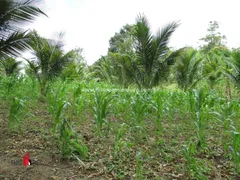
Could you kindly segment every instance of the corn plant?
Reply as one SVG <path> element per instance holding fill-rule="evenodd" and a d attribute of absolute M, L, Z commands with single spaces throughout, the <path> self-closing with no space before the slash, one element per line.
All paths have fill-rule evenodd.
<path fill-rule="evenodd" d="M 156 99 L 152 102 L 152 106 L 155 111 L 156 115 L 155 118 L 156 116 L 155 120 L 156 134 L 158 138 L 159 143 L 161 144 L 161 141 L 160 136 L 161 136 L 163 132 L 162 119 L 164 109 L 164 105 L 163 98 L 160 96 L 156 96 Z"/>
<path fill-rule="evenodd" d="M 83 94 L 82 93 L 82 88 L 81 84 L 79 84 L 73 94 L 74 102 L 77 102 L 79 95 Z"/>
<path fill-rule="evenodd" d="M 61 120 L 63 117 L 63 112 L 64 108 L 67 108 L 65 107 L 70 106 L 70 103 L 65 101 L 61 102 L 61 100 L 56 106 L 56 108 L 54 114 L 54 124 L 53 133 L 55 133 L 58 128 L 59 125 Z"/>
<path fill-rule="evenodd" d="M 75 154 L 79 155 L 86 158 L 88 150 L 86 145 L 81 141 L 79 141 L 79 137 L 78 136 L 75 132 L 70 124 L 66 119 L 63 113 L 66 108 L 70 107 L 70 103 L 65 101 L 60 101 L 60 99 L 56 105 L 56 106 L 53 117 L 54 117 L 53 136 L 54 137 L 61 152 L 63 158 L 68 157 L 74 157 L 75 159 Z"/>
<path fill-rule="evenodd" d="M 73 155 L 79 155 L 84 158 L 87 157 L 88 153 L 88 149 L 86 145 L 81 141 L 80 141 L 78 136 L 76 132 L 73 129 L 72 125 L 70 125 L 68 121 L 64 118 L 59 124 L 60 124 L 59 129 L 58 145 L 59 147 L 63 158 L 68 157 L 76 157 Z"/>
<path fill-rule="evenodd" d="M 61 152 L 62 158 L 71 157 L 78 159 L 80 159 L 75 155 L 79 155 L 86 158 L 88 150 L 86 145 L 81 141 L 79 139 L 78 135 L 74 130 L 72 126 L 68 120 L 65 119 L 70 115 L 67 112 L 68 108 L 70 108 L 71 104 L 65 100 L 67 99 L 66 95 L 66 85 L 64 84 L 59 88 L 54 89 L 50 87 L 47 91 L 47 96 L 48 102 L 50 107 L 49 110 L 52 115 L 52 117 L 54 120 L 52 132 L 53 136 L 53 143 L 56 142 L 58 147 Z"/>
<path fill-rule="evenodd" d="M 147 95 L 143 92 L 144 93 L 136 93 L 135 97 L 131 97 L 131 111 L 132 117 L 134 124 L 134 125 L 141 126 L 143 125 L 145 117 L 146 117 L 148 105 L 148 97 L 145 96 Z"/>
<path fill-rule="evenodd" d="M 17 98 L 13 98 L 12 102 L 11 102 L 9 114 L 9 119 L 8 128 L 10 132 L 15 130 L 19 130 L 21 127 L 21 120 L 23 117 L 25 110 L 25 100 Z"/>
<path fill-rule="evenodd" d="M 194 90 L 189 92 L 190 98 L 189 96 L 190 102 L 190 108 L 192 117 L 194 121 L 194 125 L 195 125 L 197 131 L 198 147 L 202 147 L 206 145 L 204 138 L 204 131 L 206 124 L 206 123 L 208 116 L 208 112 L 204 110 L 208 109 L 206 108 L 205 107 L 206 103 L 206 99 L 208 95 L 204 93 L 203 89 L 198 90 L 200 91 Z"/>
<path fill-rule="evenodd" d="M 11 76 L 9 77 L 3 77 L 1 80 L 1 85 L 0 83 L 1 91 L 1 98 L 5 99 L 3 100 L 7 100 L 11 101 L 12 99 L 13 98 L 17 96 L 16 93 L 21 85 L 22 85 L 23 78 L 21 77 Z"/>
<path fill-rule="evenodd" d="M 58 88 L 55 88 L 55 89 L 49 86 L 47 88 L 47 95 L 46 93 L 48 103 L 49 105 L 49 111 L 52 115 L 53 117 L 56 116 L 56 111 L 58 111 L 57 108 L 60 108 L 61 104 L 63 104 L 66 99 L 67 99 L 66 94 L 67 93 L 66 90 L 66 86 L 64 85 Z"/>
<path fill-rule="evenodd" d="M 187 146 L 185 145 L 182 146 L 182 151 L 185 158 L 187 162 L 188 172 L 188 173 L 191 178 L 195 178 L 203 180 L 207 180 L 206 176 L 201 172 L 204 171 L 199 163 L 193 156 L 195 153 L 196 148 L 194 143 L 190 142 Z"/>
<path fill-rule="evenodd" d="M 97 126 L 97 131 L 99 136 L 100 134 L 101 136 L 103 127 L 104 124 L 108 126 L 108 130 L 109 130 L 108 121 L 107 123 L 106 117 L 109 112 L 110 102 L 112 101 L 113 97 L 110 92 L 107 93 L 96 90 L 94 96 L 94 103 L 93 108 L 94 116 L 94 120 Z"/>
<path fill-rule="evenodd" d="M 223 125 L 223 137 L 221 139 L 222 143 L 224 146 L 224 150 L 227 151 L 228 149 L 229 143 L 225 141 L 227 140 L 225 138 L 227 137 L 229 133 L 228 131 L 229 131 L 231 127 L 234 127 L 234 122 L 233 120 L 236 115 L 236 112 L 237 108 L 234 103 L 230 101 L 226 102 L 224 101 L 223 103 L 219 103 L 219 105 L 217 109 L 215 111 L 211 112 L 211 114 L 214 118 L 215 119 Z"/>
<path fill-rule="evenodd" d="M 184 106 L 183 101 L 184 103 L 183 98 L 184 96 L 183 95 L 176 92 L 172 93 L 174 92 L 164 92 L 165 100 L 165 105 L 164 109 L 170 120 L 174 120 L 174 116 L 179 110 L 180 112 L 180 108 L 184 107 L 183 104 Z"/>
<path fill-rule="evenodd" d="M 74 104 L 73 108 L 74 108 L 77 114 L 77 116 L 80 116 L 82 113 L 84 106 L 84 102 L 86 101 L 83 96 L 82 87 L 82 86 L 83 85 L 79 84 L 76 89 L 73 93 L 73 98 Z"/>
<path fill-rule="evenodd" d="M 189 143 L 189 145 L 188 146 L 184 145 L 182 147 L 182 151 L 184 156 L 187 161 L 187 164 L 189 175 L 193 169 L 195 172 L 196 168 L 195 159 L 193 156 L 195 152 L 195 145 L 193 143 Z"/>
<path fill-rule="evenodd" d="M 146 94 L 146 92 L 137 92 L 134 96 L 130 98 L 131 100 L 130 119 L 132 120 L 128 123 L 131 125 L 131 130 L 137 142 L 140 142 L 145 139 L 147 135 L 146 130 L 146 125 L 144 121 L 148 114 L 150 107 L 150 101 L 149 94 Z"/>
<path fill-rule="evenodd" d="M 144 179 L 143 172 L 143 164 L 142 157 L 142 153 L 140 150 L 138 153 L 137 151 L 136 158 L 136 178 L 137 180 L 141 180 Z"/>
<path fill-rule="evenodd" d="M 122 92 L 116 92 L 115 97 L 116 97 L 115 99 L 115 103 L 113 105 L 114 112 L 113 110 L 114 115 L 118 117 L 120 119 L 126 119 L 126 120 L 131 118 L 130 109 L 131 104 L 129 103 L 131 96 L 131 94 L 130 93 Z"/>
<path fill-rule="evenodd" d="M 232 145 L 230 146 L 229 147 L 231 151 L 232 157 L 232 159 L 235 165 L 235 170 L 239 175 L 240 173 L 240 152 L 239 154 L 240 148 L 240 133 L 236 131 L 232 131 Z"/>
<path fill-rule="evenodd" d="M 132 145 L 133 144 L 127 141 L 127 140 L 123 138 L 126 133 L 128 130 L 128 128 L 130 128 L 126 123 L 122 123 L 115 136 L 114 145 L 114 156 L 117 157 L 117 156 L 121 150 L 125 149 L 124 153 L 125 151 L 126 153 L 126 148 L 130 148 Z"/>

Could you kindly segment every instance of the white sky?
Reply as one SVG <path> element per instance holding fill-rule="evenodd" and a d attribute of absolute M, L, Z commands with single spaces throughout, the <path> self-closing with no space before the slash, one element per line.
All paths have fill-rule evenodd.
<path fill-rule="evenodd" d="M 239 12 L 240 0 L 43 0 L 41 8 L 49 17 L 40 17 L 29 27 L 36 29 L 40 35 L 48 38 L 52 38 L 59 32 L 65 32 L 64 41 L 65 39 L 65 50 L 70 50 L 77 47 L 83 48 L 84 56 L 88 64 L 92 64 L 102 56 L 100 55 L 106 55 L 109 44 L 109 39 L 114 36 L 115 32 L 119 32 L 120 28 L 126 24 L 131 24 L 135 23 L 136 16 L 140 13 L 144 13 L 147 17 L 154 33 L 165 24 L 172 21 L 180 20 L 181 24 L 172 37 L 170 43 L 170 47 L 180 48 L 186 45 L 197 47 L 200 38 L 206 35 L 209 21 L 214 20 L 218 20 L 220 27 L 220 32 L 227 37 L 227 45 L 230 47 L 240 47 L 240 29 Z"/>

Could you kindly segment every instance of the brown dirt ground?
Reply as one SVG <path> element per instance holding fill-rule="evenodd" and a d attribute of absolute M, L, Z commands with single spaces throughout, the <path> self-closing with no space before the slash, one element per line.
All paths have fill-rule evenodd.
<path fill-rule="evenodd" d="M 100 168 L 91 168 L 95 165 L 90 162 L 84 162 L 84 166 L 77 161 L 61 160 L 56 149 L 54 149 L 51 143 L 48 139 L 50 139 L 50 135 L 44 131 L 44 133 L 39 129 L 29 127 L 36 127 L 49 128 L 49 123 L 46 122 L 49 120 L 49 114 L 45 111 L 39 110 L 35 111 L 34 115 L 42 118 L 36 121 L 28 121 L 23 122 L 22 127 L 21 133 L 8 133 L 8 114 L 9 110 L 6 104 L 1 104 L 0 107 L 0 179 L 36 180 L 49 179 L 55 180 L 62 179 L 98 179 L 100 178 L 107 179 L 111 178 L 104 175 Z M 32 165 L 28 167 L 25 167 L 22 162 L 22 158 L 26 152 L 29 152 L 31 157 Z"/>

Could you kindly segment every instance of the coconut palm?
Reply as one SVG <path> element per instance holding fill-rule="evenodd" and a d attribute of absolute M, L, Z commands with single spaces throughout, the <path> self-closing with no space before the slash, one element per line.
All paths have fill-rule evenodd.
<path fill-rule="evenodd" d="M 136 20 L 136 23 L 133 34 L 134 41 L 135 55 L 134 63 L 136 63 L 138 70 L 136 76 L 141 84 L 145 88 L 151 88 L 156 85 L 157 85 L 160 80 L 162 75 L 163 75 L 168 71 L 169 59 L 166 58 L 169 56 L 169 52 L 168 43 L 171 36 L 178 26 L 180 24 L 177 22 L 173 22 L 167 25 L 157 32 L 156 36 L 151 33 L 147 18 L 143 15 L 139 15 Z"/>
<path fill-rule="evenodd" d="M 133 63 L 132 64 L 132 60 L 131 56 L 125 54 L 113 53 L 111 55 L 111 59 L 112 65 L 114 68 L 114 73 L 116 78 L 117 76 L 117 83 L 123 85 L 124 88 L 126 88 L 130 85 L 134 83 L 135 82 L 139 87 L 138 79 L 136 79 L 136 73 L 134 67 L 137 65 Z"/>
<path fill-rule="evenodd" d="M 191 48 L 184 48 L 184 49 L 179 57 L 178 57 L 175 68 L 176 72 L 176 77 L 178 85 L 181 88 L 185 91 L 195 86 L 197 82 L 202 79 L 203 76 L 202 76 L 200 72 L 202 59 L 201 55 L 198 51 Z"/>
<path fill-rule="evenodd" d="M 68 53 L 64 54 L 63 49 L 62 50 L 63 45 L 60 39 L 62 35 L 59 36 L 59 40 L 55 41 L 43 38 L 38 35 L 36 31 L 34 31 L 32 36 L 31 43 L 31 47 L 33 50 L 33 54 L 34 56 L 32 60 L 27 60 L 29 66 L 33 73 L 37 78 L 40 84 L 41 88 L 41 92 L 44 96 L 46 93 L 46 85 L 48 81 L 53 81 L 56 77 L 60 75 L 63 70 L 68 64 L 68 63 L 73 61 L 75 56 L 75 50 L 69 51 Z"/>
<path fill-rule="evenodd" d="M 130 85 L 134 83 L 134 82 L 138 84 L 138 79 L 134 79 L 136 74 L 134 68 L 137 65 L 133 63 L 132 64 L 130 56 L 117 53 L 113 53 L 109 52 L 107 56 L 103 57 L 102 57 L 95 63 L 90 68 L 93 73 L 93 76 L 107 82 L 121 85 L 126 88 Z"/>
<path fill-rule="evenodd" d="M 235 57 L 234 56 L 238 54 L 233 52 L 231 55 L 231 52 L 224 46 L 219 46 L 214 48 L 206 54 L 206 58 L 204 68 L 204 74 L 207 78 L 207 81 L 210 82 L 210 87 L 214 85 L 217 82 L 224 79 L 225 77 L 226 83 L 226 89 L 225 91 L 226 99 L 229 100 L 231 99 L 231 92 L 230 79 L 234 80 L 235 75 L 236 71 L 233 70 L 237 62 Z M 211 65 L 211 69 L 209 68 Z"/>
<path fill-rule="evenodd" d="M 32 35 L 26 31 L 23 31 L 21 27 L 24 23 L 28 22 L 32 22 L 35 18 L 41 14 L 45 15 L 40 9 L 36 7 L 36 3 L 35 5 L 36 0 L 24 0 L 20 1 L 14 0 L 1 0 L 0 3 L 0 58 L 4 55 L 8 55 L 12 56 L 19 55 L 19 53 L 23 51 L 27 48 L 29 48 L 30 36 Z"/>
<path fill-rule="evenodd" d="M 203 63 L 203 74 L 211 90 L 212 89 L 213 89 L 215 84 L 217 84 L 222 78 L 222 68 L 219 67 L 222 61 L 220 56 L 219 56 L 215 53 L 211 51 L 207 54 L 205 56 Z"/>
<path fill-rule="evenodd" d="M 170 67 L 169 65 L 172 65 L 176 56 L 178 52 L 171 53 L 167 45 L 172 34 L 178 26 L 178 22 L 173 22 L 164 27 L 158 31 L 157 35 L 151 34 L 147 19 L 144 15 L 139 15 L 136 20 L 136 24 L 131 27 L 131 33 L 125 33 L 123 38 L 133 40 L 130 47 L 128 46 L 131 50 L 124 48 L 120 50 L 113 53 L 109 52 L 107 56 L 100 59 L 92 66 L 93 70 L 97 76 L 109 82 L 115 82 L 121 84 L 125 87 L 135 82 L 139 88 L 151 88 L 154 86 L 158 85 L 161 80 L 166 79 L 168 75 Z M 115 37 L 115 41 L 117 39 L 120 37 Z M 120 42 L 119 46 L 123 45 Z"/>
<path fill-rule="evenodd" d="M 91 68 L 93 73 L 93 76 L 100 79 L 105 81 L 109 83 L 115 83 L 117 78 L 115 75 L 116 75 L 114 64 L 111 58 L 107 56 L 102 56 L 97 62 L 93 64 Z"/>

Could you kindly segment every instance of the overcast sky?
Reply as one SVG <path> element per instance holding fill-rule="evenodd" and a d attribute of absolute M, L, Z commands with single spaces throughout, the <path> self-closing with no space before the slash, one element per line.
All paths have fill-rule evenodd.
<path fill-rule="evenodd" d="M 119 32 L 120 28 L 126 24 L 131 24 L 135 23 L 136 16 L 140 13 L 144 13 L 147 17 L 154 33 L 160 28 L 167 23 L 180 20 L 181 24 L 172 37 L 170 43 L 170 47 L 180 48 L 187 45 L 197 47 L 200 38 L 206 35 L 209 21 L 218 20 L 220 27 L 220 32 L 227 37 L 227 45 L 230 47 L 240 47 L 240 25 L 239 14 L 240 0 L 42 0 L 41 8 L 49 17 L 39 17 L 30 27 L 36 29 L 43 37 L 52 38 L 59 32 L 65 32 L 64 40 L 65 42 L 65 50 L 70 50 L 77 47 L 83 48 L 84 56 L 88 64 L 92 64 L 102 56 L 107 54 L 107 50 L 109 45 L 109 39 L 114 36 L 115 32 Z"/>

